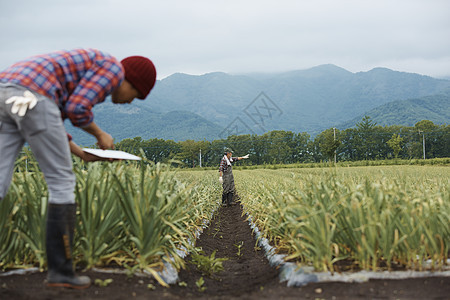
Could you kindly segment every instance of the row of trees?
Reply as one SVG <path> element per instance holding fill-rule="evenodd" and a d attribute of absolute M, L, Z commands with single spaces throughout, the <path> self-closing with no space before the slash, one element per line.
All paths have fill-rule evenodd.
<path fill-rule="evenodd" d="M 189 140 L 177 142 L 170 140 L 157 139 L 143 140 L 139 137 L 123 140 L 116 145 L 116 149 L 138 154 L 142 149 L 148 159 L 157 162 L 164 162 L 173 159 L 183 162 L 187 166 L 217 166 L 223 154 L 223 148 L 228 147 L 233 149 L 235 155 L 250 154 L 250 159 L 243 161 L 244 164 L 255 165 L 264 164 L 316 162 L 337 160 L 342 161 L 388 159 L 397 157 L 406 159 L 411 158 L 423 158 L 425 152 L 425 158 L 450 157 L 450 125 L 436 125 L 432 122 L 427 120 L 420 121 L 412 127 L 400 126 L 379 126 L 367 116 L 353 128 L 342 130 L 331 128 L 320 133 L 313 139 L 306 133 L 296 133 L 289 131 L 273 131 L 260 135 L 248 135 L 230 136 L 225 139 L 215 140 L 211 142 Z"/>

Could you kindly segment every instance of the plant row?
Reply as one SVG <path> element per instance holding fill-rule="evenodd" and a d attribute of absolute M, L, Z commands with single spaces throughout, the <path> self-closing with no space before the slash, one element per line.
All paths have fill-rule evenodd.
<path fill-rule="evenodd" d="M 418 167 L 412 166 L 367 168 L 304 169 L 264 170 L 250 170 L 236 171 L 236 181 L 244 207 L 245 212 L 252 216 L 252 220 L 271 242 L 282 252 L 288 254 L 287 259 L 296 261 L 300 266 L 311 266 L 318 271 L 335 271 L 343 268 L 373 270 L 402 268 L 417 270 L 428 268 L 440 268 L 446 264 L 450 247 L 450 201 L 448 167 Z"/>
<path fill-rule="evenodd" d="M 139 164 L 111 163 L 93 163 L 86 165 L 78 161 L 73 165 L 77 179 L 76 188 L 77 218 L 74 242 L 74 262 L 84 268 L 111 266 L 122 266 L 133 272 L 139 270 L 149 272 L 159 279 L 157 271 L 162 271 L 164 260 L 170 260 L 178 269 L 184 267 L 184 261 L 179 254 L 181 249 L 191 249 L 189 242 L 195 239 L 195 234 L 216 208 L 219 203 L 211 201 L 219 191 L 211 182 L 217 178 L 202 176 L 203 185 L 196 185 L 196 173 L 177 174 L 164 165 L 144 162 Z M 0 269 L 23 268 L 36 265 L 42 270 L 46 268 L 45 247 L 45 233 L 48 193 L 43 175 L 36 166 L 29 166 L 28 171 L 15 172 L 9 192 L 0 205 Z"/>

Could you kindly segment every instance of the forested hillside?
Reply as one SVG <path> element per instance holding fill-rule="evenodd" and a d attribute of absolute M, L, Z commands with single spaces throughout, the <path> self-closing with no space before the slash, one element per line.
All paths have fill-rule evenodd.
<path fill-rule="evenodd" d="M 188 140 L 176 142 L 171 140 L 155 139 L 144 140 L 140 138 L 126 139 L 117 144 L 116 148 L 139 155 L 142 148 L 148 159 L 157 162 L 166 162 L 173 159 L 183 162 L 187 166 L 199 166 L 201 157 L 203 166 L 216 166 L 223 155 L 223 149 L 229 146 L 237 157 L 250 153 L 250 158 L 241 163 L 245 165 L 278 164 L 307 163 L 312 162 L 333 161 L 335 154 L 338 161 L 376 160 L 398 158 L 408 159 L 419 158 L 437 158 L 450 157 L 450 125 L 437 125 L 428 120 L 419 121 L 413 126 L 379 126 L 369 117 L 364 117 L 355 127 L 342 130 L 330 128 L 313 137 L 306 133 L 297 133 L 289 131 L 272 131 L 259 135 L 235 135 L 212 141 L 200 141 Z"/>
<path fill-rule="evenodd" d="M 395 101 L 388 103 L 367 111 L 364 115 L 369 115 L 378 125 L 395 125 L 412 126 L 416 123 L 424 119 L 429 120 L 437 124 L 450 123 L 450 95 L 435 95 L 433 96 L 427 96 L 419 98 Z M 343 129 L 355 126 L 356 123 L 360 121 L 363 116 L 362 115 L 347 122 L 341 124 L 336 127 Z"/>

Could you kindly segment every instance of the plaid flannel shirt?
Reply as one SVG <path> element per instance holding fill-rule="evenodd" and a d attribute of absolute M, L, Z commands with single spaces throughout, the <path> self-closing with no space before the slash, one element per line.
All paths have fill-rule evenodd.
<path fill-rule="evenodd" d="M 220 172 L 224 173 L 223 172 L 227 171 L 228 167 L 232 167 L 228 165 L 226 160 L 223 156 L 222 159 L 220 163 L 219 169 L 219 173 Z M 230 160 L 230 163 L 235 163 L 233 162 L 238 161 L 238 157 L 232 157 L 228 160 Z"/>
<path fill-rule="evenodd" d="M 95 49 L 77 49 L 69 51 L 62 51 L 31 57 L 15 64 L 0 73 L 0 82 L 18 84 L 47 97 L 54 100 L 61 111 L 63 119 L 69 118 L 74 126 L 83 127 L 91 123 L 93 119 L 92 107 L 96 104 L 104 101 L 109 94 L 124 81 L 124 71 L 120 62 L 110 55 Z"/>

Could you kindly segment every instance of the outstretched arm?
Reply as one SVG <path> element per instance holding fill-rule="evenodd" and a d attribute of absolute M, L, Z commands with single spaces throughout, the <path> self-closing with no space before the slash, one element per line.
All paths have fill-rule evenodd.
<path fill-rule="evenodd" d="M 246 155 L 242 157 L 239 157 L 237 158 L 238 160 L 247 159 L 249 158 L 249 154 Z"/>

